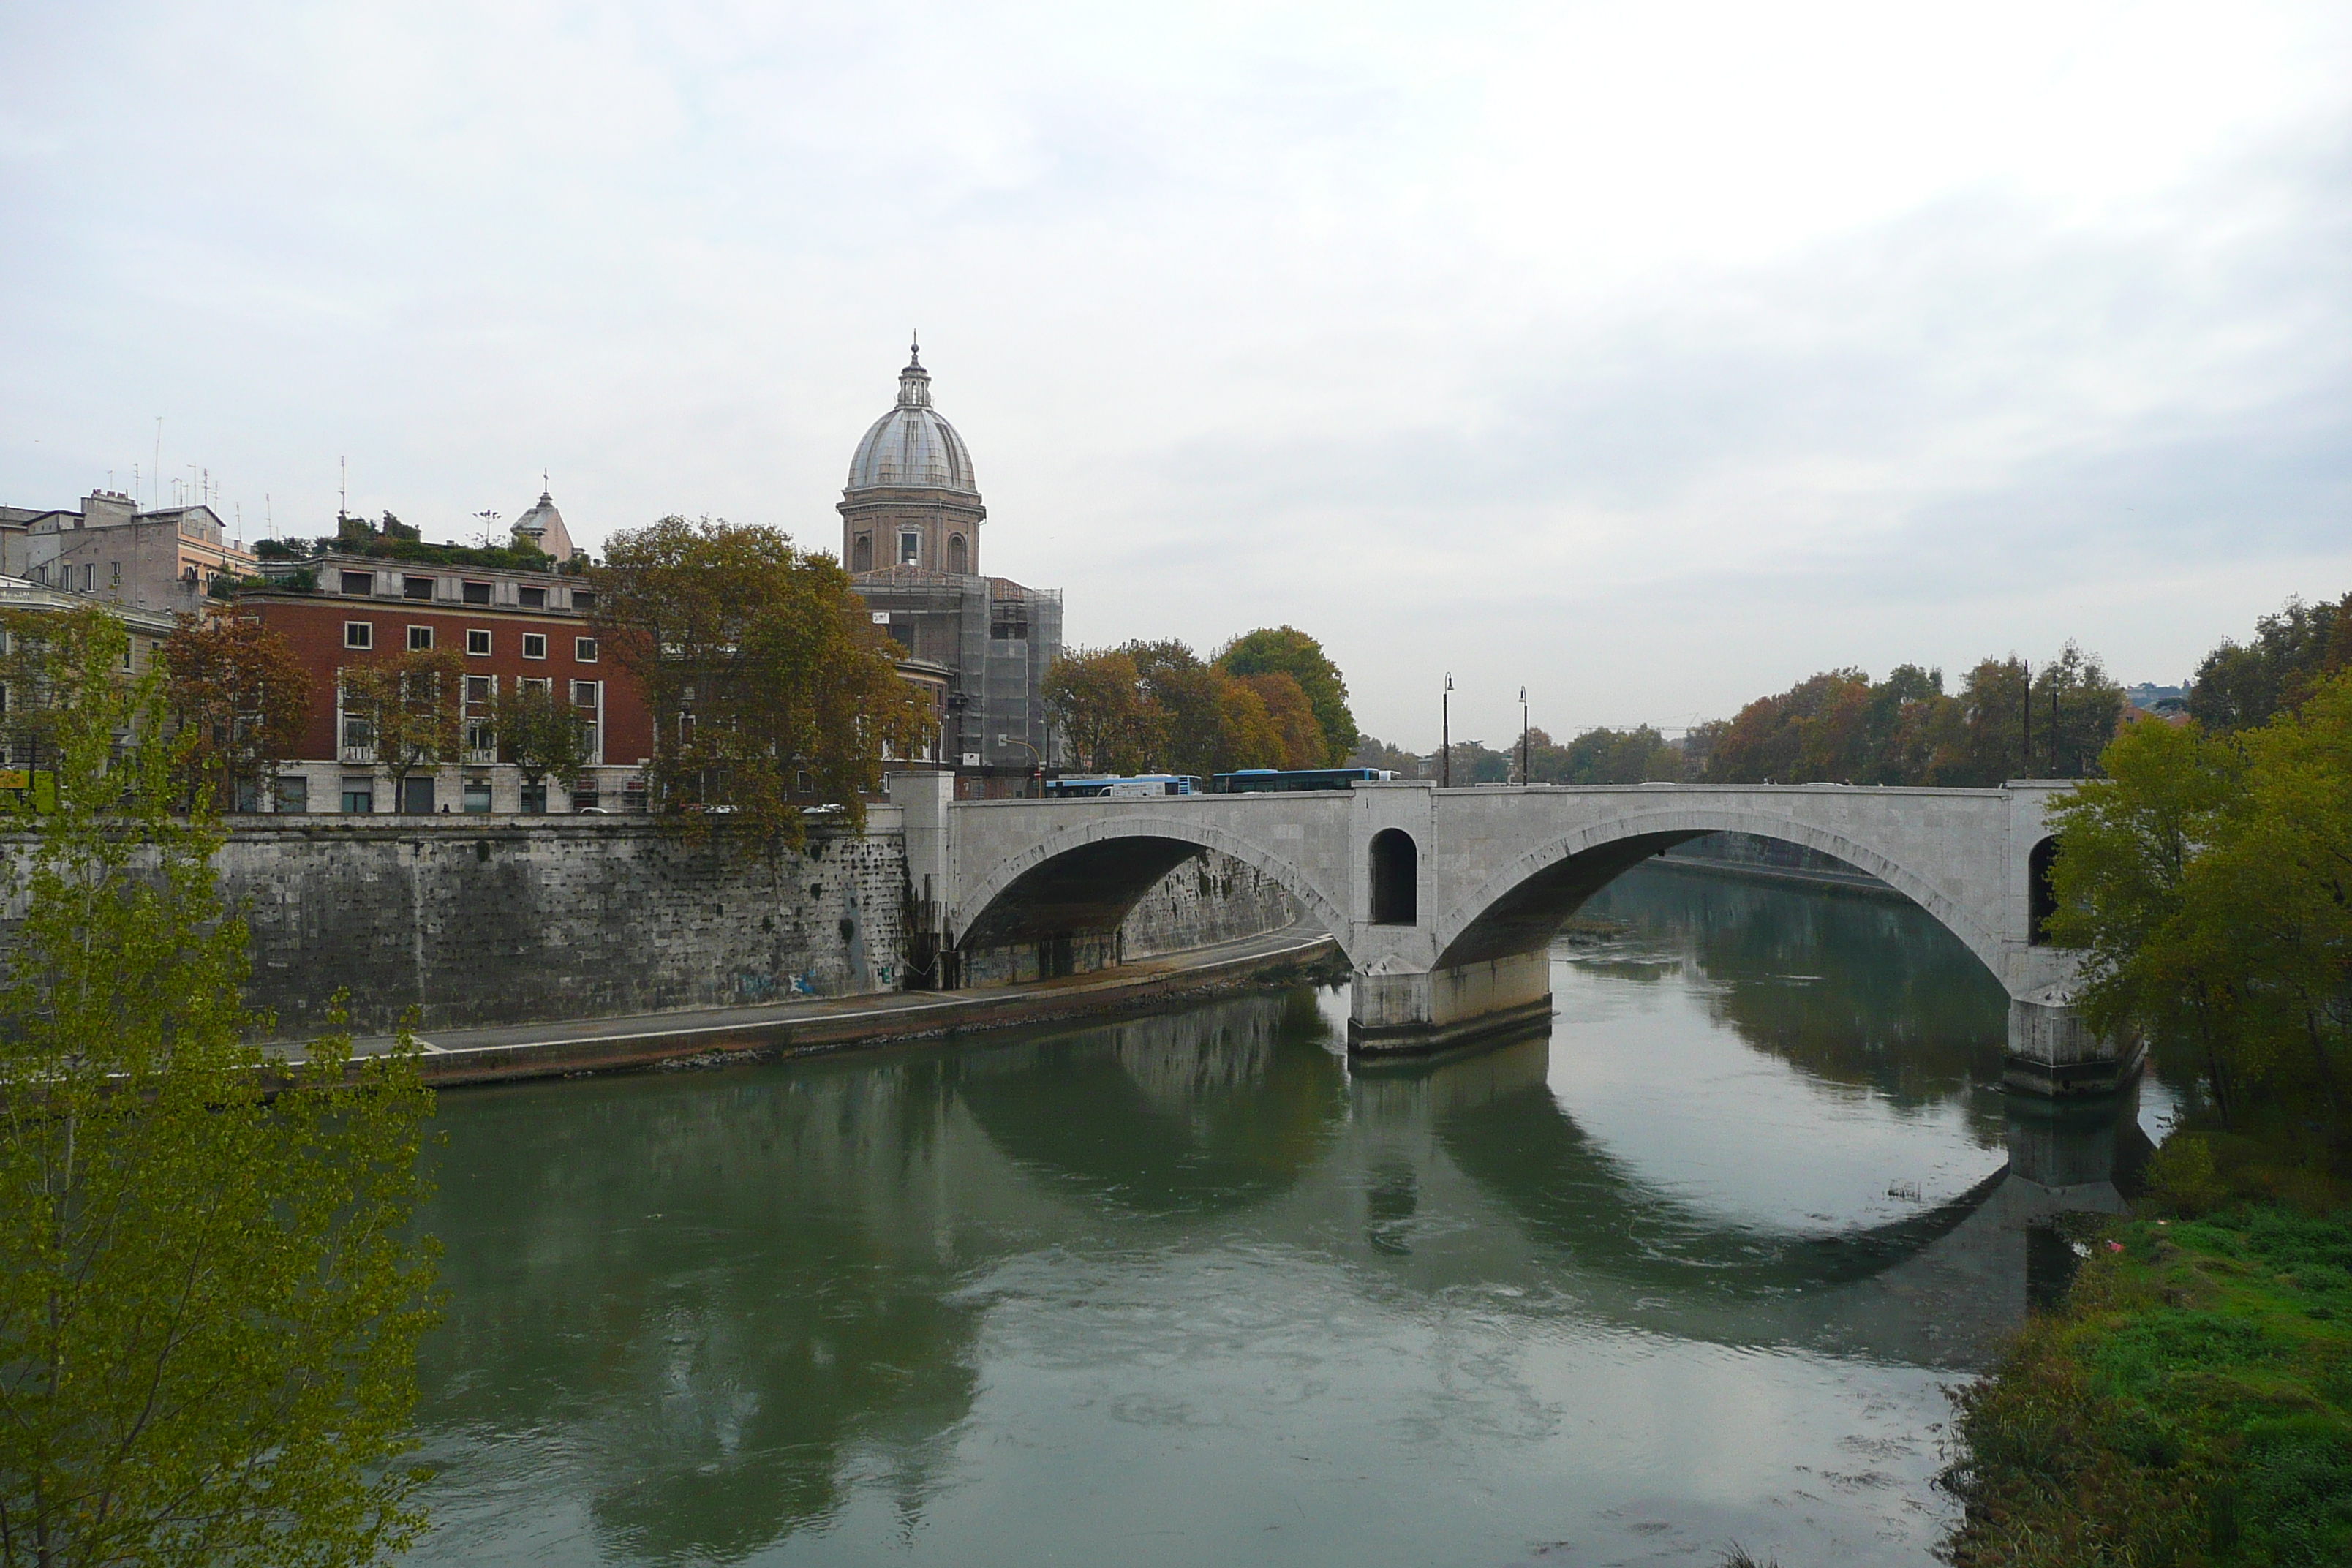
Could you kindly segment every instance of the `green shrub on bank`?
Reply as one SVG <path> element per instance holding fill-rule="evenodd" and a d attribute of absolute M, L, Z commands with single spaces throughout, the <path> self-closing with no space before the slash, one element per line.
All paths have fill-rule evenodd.
<path fill-rule="evenodd" d="M 1993 1376 L 1958 1395 L 1959 1456 L 1943 1481 L 1968 1507 L 1948 1554 L 1961 1568 L 2159 1568 L 2163 1565 L 2329 1565 L 2352 1563 L 2352 1222 L 2275 1205 L 2239 1205 L 2200 1219 L 2137 1218 L 2098 1234 L 2062 1311 L 2032 1321 Z M 2229 1186 L 2206 1140 L 2191 1135 L 2170 1158 L 2171 1201 L 2198 1202 Z"/>

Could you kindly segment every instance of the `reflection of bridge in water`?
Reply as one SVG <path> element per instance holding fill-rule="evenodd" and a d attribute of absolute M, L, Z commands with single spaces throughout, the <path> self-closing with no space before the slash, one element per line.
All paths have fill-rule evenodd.
<path fill-rule="evenodd" d="M 1364 784 L 1347 792 L 1167 798 L 953 802 L 945 778 L 918 774 L 891 780 L 892 799 L 904 804 L 909 870 L 919 900 L 918 934 L 951 974 L 959 954 L 1034 946 L 1045 967 L 1117 960 L 1114 932 L 1142 894 L 1181 862 L 1206 848 L 1240 859 L 1278 881 L 1336 941 L 1354 970 L 1349 1043 L 1364 1051 L 1428 1050 L 1549 1016 L 1548 947 L 1566 917 L 1626 869 L 1696 837 L 1731 830 L 1802 845 L 1866 871 L 1928 912 L 1980 961 L 2011 997 L 2008 1078 L 2013 1086 L 2054 1094 L 2108 1091 L 2134 1065 L 2079 1027 L 2067 1005 L 2074 957 L 2035 940 L 2048 909 L 2046 808 L 2070 784 L 2025 781 L 1990 790 L 1684 785 L 1435 790 L 1425 783 Z"/>
<path fill-rule="evenodd" d="M 1242 1247 L 1288 1276 L 1305 1268 L 1363 1301 L 1475 1300 L 1480 1312 L 1583 1321 L 1734 1346 L 1790 1345 L 1913 1364 L 1969 1365 L 2022 1316 L 2037 1261 L 2030 1222 L 2057 1207 L 2112 1206 L 2114 1170 L 2136 1153 L 2129 1117 L 2012 1121 L 2007 1167 L 1900 1222 L 1812 1230 L 1730 1223 L 1658 1186 L 1588 1133 L 1546 1086 L 1551 1046 L 1541 1037 L 1352 1072 L 1311 993 L 1248 997 L 1033 1043 L 467 1094 L 444 1109 L 453 1136 L 441 1187 L 478 1197 L 428 1216 L 445 1244 L 449 1328 L 427 1350 L 428 1458 L 457 1462 L 478 1433 L 544 1433 L 579 1468 L 599 1536 L 634 1556 L 740 1555 L 837 1510 L 852 1473 L 884 1476 L 911 1513 L 935 1485 L 944 1438 L 971 1414 L 994 1308 L 1039 1288 L 1041 1257 L 1172 1258 Z"/>

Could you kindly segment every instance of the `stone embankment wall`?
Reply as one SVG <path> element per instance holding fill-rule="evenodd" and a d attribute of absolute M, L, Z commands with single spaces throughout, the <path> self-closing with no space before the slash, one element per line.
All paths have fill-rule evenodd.
<path fill-rule="evenodd" d="M 870 813 L 868 837 L 814 831 L 803 853 L 765 859 L 719 841 L 695 847 L 646 819 L 489 818 L 239 828 L 220 854 L 224 894 L 245 904 L 253 942 L 252 1005 L 275 1011 L 280 1034 L 314 1031 L 337 988 L 348 989 L 352 1026 L 363 1033 L 388 1030 L 413 1006 L 424 1029 L 619 1015 L 896 989 L 903 973 L 904 855 L 902 840 L 880 807 Z"/>
<path fill-rule="evenodd" d="M 695 847 L 649 819 L 575 817 L 266 818 L 234 831 L 218 858 L 223 895 L 245 909 L 252 940 L 251 1005 L 274 1013 L 278 1036 L 315 1034 L 340 989 L 356 1033 L 386 1033 L 413 1010 L 422 1030 L 638 1014 L 896 990 L 907 978 L 906 862 L 899 809 L 870 807 L 866 836 L 813 830 L 804 852 L 767 860 L 719 841 Z M 1076 955 L 1078 971 L 1282 928 L 1295 917 L 1288 895 L 1247 866 L 1210 855 L 1181 865 L 1149 892 L 1104 952 Z M 990 955 L 965 973 L 966 984 L 1037 977 L 1040 955 L 1034 947 Z"/>

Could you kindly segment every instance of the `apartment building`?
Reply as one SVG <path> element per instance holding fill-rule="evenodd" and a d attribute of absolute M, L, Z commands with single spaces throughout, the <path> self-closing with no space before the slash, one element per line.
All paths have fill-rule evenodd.
<path fill-rule="evenodd" d="M 119 492 L 93 490 L 72 510 L 0 507 L 0 574 L 134 611 L 197 614 L 221 602 L 212 592 L 222 579 L 249 579 L 258 569 L 255 556 L 226 539 L 221 520 L 205 504 L 141 511 L 131 498 Z"/>
<path fill-rule="evenodd" d="M 639 688 L 598 647 L 593 586 L 577 575 L 328 552 L 291 565 L 271 563 L 271 585 L 242 595 L 236 610 L 284 635 L 312 679 L 313 702 L 302 759 L 279 768 L 274 810 L 308 813 L 641 811 L 646 808 L 644 771 L 653 753 L 652 721 Z M 461 758 L 429 773 L 393 780 L 381 768 L 366 722 L 343 711 L 343 670 L 428 648 L 454 653 L 464 661 L 466 745 Z M 576 777 L 527 785 L 518 767 L 499 762 L 489 713 L 497 694 L 536 682 L 577 710 L 588 737 L 587 760 Z"/>

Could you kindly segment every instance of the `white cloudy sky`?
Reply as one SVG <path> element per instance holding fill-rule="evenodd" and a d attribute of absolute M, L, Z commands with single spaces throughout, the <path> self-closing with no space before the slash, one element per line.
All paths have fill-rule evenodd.
<path fill-rule="evenodd" d="M 2286 597 L 2352 589 L 2352 13 L 2343 6 L 1156 6 L 525 5 L 280 5 L 0 6 L 0 502 L 51 506 L 151 460 L 160 415 L 165 480 L 203 464 L 247 532 L 328 531 L 346 457 L 353 510 L 391 509 L 440 538 L 530 503 L 541 468 L 588 541 L 672 511 L 772 523 L 828 549 L 848 452 L 891 397 L 911 326 L 987 493 L 987 568 L 1065 593 L 1073 640 L 1222 637 L 1285 619 L 1320 635 L 1348 672 L 1365 728 L 1426 748 L 1450 668 L 1462 735 L 1509 736 L 1522 682 L 1548 727 L 1705 719 L 1824 667 L 2047 655 L 2074 637 L 2127 679 L 2179 679 L 2201 650 Z"/>

